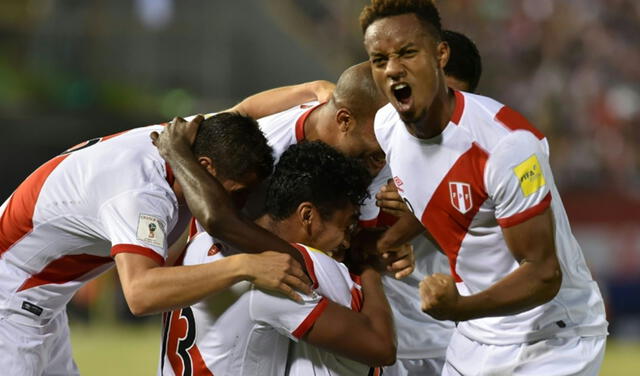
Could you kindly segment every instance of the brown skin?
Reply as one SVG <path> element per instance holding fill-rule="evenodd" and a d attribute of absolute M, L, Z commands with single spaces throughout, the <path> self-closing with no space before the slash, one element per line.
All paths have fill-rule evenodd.
<path fill-rule="evenodd" d="M 367 266 L 361 276 L 363 299 L 363 306 L 360 312 L 353 311 L 346 307 L 330 301 L 325 309 L 302 339 L 307 342 L 339 355 L 344 356 L 371 366 L 392 365 L 396 360 L 396 338 L 391 309 L 384 294 L 379 272 Z M 290 217 L 277 221 L 267 216 L 260 218 L 258 223 L 288 241 L 306 244 L 317 249 L 335 249 L 340 246 L 348 247 L 350 235 L 357 220 L 357 212 L 353 204 L 338 210 L 329 218 L 324 220 L 312 203 L 302 202 Z"/>
<path fill-rule="evenodd" d="M 399 114 L 409 132 L 419 138 L 427 139 L 439 135 L 449 122 L 455 103 L 452 92 L 448 91 L 443 69 L 448 59 L 448 45 L 436 40 L 414 14 L 405 14 L 380 19 L 372 23 L 365 32 L 364 43 L 372 64 L 372 73 L 377 85 L 385 94 Z M 558 293 L 561 284 L 562 276 L 555 250 L 553 221 L 551 210 L 515 226 L 502 230 L 507 245 L 520 267 L 483 292 L 469 296 L 460 296 L 451 277 L 438 274 L 424 278 L 420 287 L 423 311 L 437 318 L 461 321 L 475 318 L 516 314 L 548 302 Z M 390 245 L 418 233 L 417 225 L 404 217 L 398 221 L 403 223 L 393 234 L 386 234 L 386 239 L 380 239 Z M 393 89 L 399 84 L 407 84 L 411 89 L 410 99 L 398 100 Z"/>

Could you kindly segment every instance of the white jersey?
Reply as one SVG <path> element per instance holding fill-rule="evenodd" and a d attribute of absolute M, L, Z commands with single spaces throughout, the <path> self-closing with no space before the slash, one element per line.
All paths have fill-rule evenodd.
<path fill-rule="evenodd" d="M 162 266 L 167 255 L 168 235 L 178 222 L 178 203 L 171 186 L 173 178 L 169 168 L 150 141 L 149 133 L 162 130 L 160 125 L 134 129 L 114 135 L 92 140 L 77 146 L 47 162 L 29 176 L 0 208 L 0 312 L 33 320 L 48 320 L 63 310 L 75 292 L 86 282 L 114 265 L 113 258 L 118 253 L 134 253 L 147 256 Z"/>
<path fill-rule="evenodd" d="M 323 104 L 315 101 L 299 105 L 278 113 L 258 119 L 258 123 L 274 152 L 276 162 L 288 147 L 305 139 L 304 124 L 309 115 Z M 360 217 L 361 223 L 374 225 L 379 213 L 379 209 L 375 204 L 375 195 L 391 176 L 389 166 L 385 166 L 375 178 L 369 187 L 369 192 L 370 196 L 361 207 Z"/>
<path fill-rule="evenodd" d="M 415 266 L 412 274 L 400 280 L 387 275 L 383 276 L 382 280 L 385 292 L 392 308 L 397 338 L 397 359 L 407 359 L 444 358 L 449 341 L 455 327 L 454 322 L 436 320 L 422 312 L 419 291 L 419 284 L 426 276 L 436 273 L 449 273 L 447 259 L 425 236 L 420 235 L 410 242 L 414 246 Z"/>
<path fill-rule="evenodd" d="M 573 236 L 549 166 L 547 143 L 543 136 L 517 112 L 489 98 L 455 91 L 456 106 L 451 120 L 441 134 L 429 140 L 418 139 L 410 134 L 392 106 L 388 104 L 377 113 L 374 125 L 377 139 L 385 153 L 400 193 L 449 258 L 450 268 L 462 296 L 483 291 L 519 267 L 506 245 L 501 229 L 521 223 L 551 208 L 554 218 L 556 251 L 563 273 L 561 289 L 552 301 L 516 315 L 476 319 L 460 323 L 457 330 L 480 343 L 507 344 L 538 340 L 554 336 L 601 335 L 607 333 L 604 306 L 597 284 L 592 279 L 579 246 Z"/>
<path fill-rule="evenodd" d="M 322 314 L 328 299 L 358 311 L 362 304 L 362 294 L 358 279 L 350 275 L 346 267 L 321 252 L 302 245 L 296 245 L 302 254 L 314 285 L 315 293 L 311 296 L 301 295 L 303 303 L 297 303 L 279 294 L 270 293 L 240 284 L 235 286 L 229 291 L 214 295 L 210 301 L 202 301 L 192 306 L 164 314 L 163 345 L 158 375 L 283 375 L 287 373 L 291 375 L 366 375 L 370 367 L 335 355 L 298 340 L 313 326 L 315 320 Z M 205 233 L 198 233 L 188 247 L 183 263 L 187 265 L 213 262 L 232 252 Z"/>

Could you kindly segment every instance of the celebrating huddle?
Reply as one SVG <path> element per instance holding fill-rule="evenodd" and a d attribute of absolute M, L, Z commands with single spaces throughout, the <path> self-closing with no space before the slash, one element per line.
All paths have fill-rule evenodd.
<path fill-rule="evenodd" d="M 227 111 L 138 128 L 79 144 L 42 165 L 22 183 L 0 209 L 0 367 L 10 375 L 79 375 L 71 354 L 65 305 L 82 285 L 116 264 L 127 305 L 136 316 L 162 312 L 162 336 L 159 375 L 597 375 L 603 358 L 607 329 L 602 298 L 573 235 L 549 166 L 549 147 L 545 136 L 516 111 L 490 98 L 474 94 L 481 72 L 479 52 L 466 36 L 442 29 L 436 5 L 426 0 L 372 0 L 359 16 L 369 61 L 349 67 L 334 84 L 322 81 L 275 89 L 251 96 Z"/>

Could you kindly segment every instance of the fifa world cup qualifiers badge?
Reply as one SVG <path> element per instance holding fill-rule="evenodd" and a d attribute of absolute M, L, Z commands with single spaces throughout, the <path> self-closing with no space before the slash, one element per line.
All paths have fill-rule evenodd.
<path fill-rule="evenodd" d="M 137 239 L 148 244 L 159 247 L 164 247 L 165 229 L 164 223 L 160 221 L 159 218 L 149 215 L 144 214 L 140 214 L 137 229 Z"/>

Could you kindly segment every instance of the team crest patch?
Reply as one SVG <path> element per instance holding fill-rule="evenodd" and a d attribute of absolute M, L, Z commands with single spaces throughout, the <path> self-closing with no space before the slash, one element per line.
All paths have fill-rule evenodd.
<path fill-rule="evenodd" d="M 546 184 L 544 176 L 539 162 L 537 157 L 534 153 L 526 160 L 514 168 L 513 169 L 514 173 L 519 180 L 522 192 L 525 197 L 530 195 L 537 191 Z"/>
<path fill-rule="evenodd" d="M 468 183 L 456 182 L 449 182 L 450 196 L 453 207 L 463 214 L 466 214 L 473 207 L 473 203 L 471 193 L 471 188 Z"/>
<path fill-rule="evenodd" d="M 139 219 L 137 230 L 137 239 L 143 242 L 159 247 L 164 247 L 165 232 L 165 228 L 163 223 L 156 217 L 144 214 L 140 214 Z"/>

